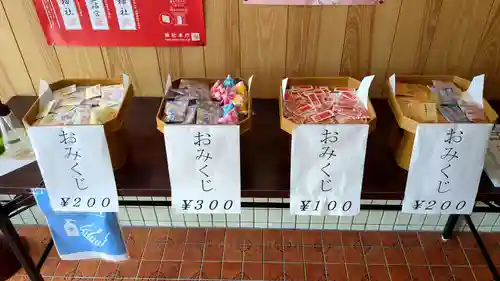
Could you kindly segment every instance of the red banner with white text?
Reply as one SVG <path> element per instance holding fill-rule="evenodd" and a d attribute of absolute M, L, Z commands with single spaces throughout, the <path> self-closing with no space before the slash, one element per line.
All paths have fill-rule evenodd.
<path fill-rule="evenodd" d="M 202 0 L 53 0 L 34 0 L 38 16 L 48 43 L 58 45 L 87 46 L 200 46 L 205 45 L 206 41 Z"/>

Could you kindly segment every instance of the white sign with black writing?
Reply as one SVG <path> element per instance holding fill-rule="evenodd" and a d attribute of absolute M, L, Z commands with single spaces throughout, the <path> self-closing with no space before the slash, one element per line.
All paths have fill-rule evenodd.
<path fill-rule="evenodd" d="M 484 170 L 488 176 L 495 187 L 500 187 L 500 126 L 495 125 L 490 135 L 489 144 L 487 152 L 485 156 Z"/>
<path fill-rule="evenodd" d="M 365 124 L 341 124 L 315 125 L 299 125 L 293 132 L 292 136 L 291 169 L 291 213 L 299 215 L 345 215 L 352 216 L 358 214 L 360 210 L 360 201 L 367 141 L 369 126 Z"/>
<path fill-rule="evenodd" d="M 132 0 L 113 0 L 116 12 L 120 30 L 137 30 L 137 27 L 135 18 L 134 13 L 134 9 L 132 5 Z"/>
<path fill-rule="evenodd" d="M 118 199 L 115 181 L 103 125 L 86 125 L 84 126 L 40 126 L 30 127 L 28 131 L 43 179 L 49 195 L 51 206 L 54 211 L 69 212 L 118 212 Z"/>
<path fill-rule="evenodd" d="M 164 133 L 172 197 L 172 206 L 178 213 L 240 213 L 241 201 L 240 154 L 240 133 L 239 126 L 227 125 L 165 125 Z"/>
<path fill-rule="evenodd" d="M 86 5 L 90 16 L 90 20 L 92 25 L 93 30 L 109 30 L 108 19 L 107 21 L 107 16 L 104 5 L 103 0 L 86 0 Z"/>
<path fill-rule="evenodd" d="M 479 183 L 483 169 L 484 161 L 492 124 L 483 124 L 458 123 L 453 124 L 419 124 L 417 128 L 407 181 L 402 211 L 410 213 L 433 214 L 471 214 L 474 205 Z"/>
<path fill-rule="evenodd" d="M 58 0 L 59 9 L 62 16 L 65 27 L 68 30 L 80 30 L 82 29 L 79 12 L 75 4 L 75 0 Z"/>

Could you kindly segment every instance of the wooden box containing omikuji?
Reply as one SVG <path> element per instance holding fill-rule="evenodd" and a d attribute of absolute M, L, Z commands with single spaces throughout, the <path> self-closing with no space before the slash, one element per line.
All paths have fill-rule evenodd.
<path fill-rule="evenodd" d="M 251 87 L 253 76 L 249 78 L 248 83 L 239 78 L 233 78 L 229 75 L 225 78 L 183 78 L 172 81 L 169 75 L 167 81 L 165 94 L 162 100 L 156 116 L 157 128 L 163 134 L 165 126 L 186 125 L 239 125 L 241 135 L 251 129 L 252 113 L 252 108 Z"/>
<path fill-rule="evenodd" d="M 397 123 L 391 134 L 391 142 L 398 165 L 405 170 L 409 169 L 417 126 L 422 123 L 495 123 L 498 118 L 497 114 L 483 97 L 484 75 L 476 76 L 472 82 L 456 76 L 439 76 L 393 75 L 388 82 L 390 91 L 389 102 Z"/>
<path fill-rule="evenodd" d="M 113 169 L 120 169 L 126 162 L 127 157 L 126 140 L 122 128 L 124 121 L 125 112 L 132 99 L 134 92 L 128 75 L 124 74 L 122 79 L 66 79 L 50 84 L 44 81 L 40 82 L 39 96 L 23 118 L 23 122 L 26 127 L 35 126 L 68 126 L 103 125 Z"/>
<path fill-rule="evenodd" d="M 373 107 L 368 97 L 368 93 L 373 76 L 369 76 L 364 78 L 362 82 L 350 77 L 319 77 L 287 78 L 282 81 L 281 92 L 279 99 L 281 129 L 291 134 L 296 127 L 301 124 L 369 124 L 370 132 L 375 129 L 376 115 Z"/>

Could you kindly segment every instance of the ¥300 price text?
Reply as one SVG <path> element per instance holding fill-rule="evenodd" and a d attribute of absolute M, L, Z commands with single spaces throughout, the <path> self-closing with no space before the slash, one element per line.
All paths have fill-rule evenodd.
<path fill-rule="evenodd" d="M 206 200 L 200 199 L 202 200 L 182 200 L 181 210 L 184 211 L 188 211 L 193 210 L 198 211 L 205 210 L 214 211 L 222 209 L 226 211 L 228 211 L 232 209 L 234 205 L 234 201 L 232 200 Z"/>

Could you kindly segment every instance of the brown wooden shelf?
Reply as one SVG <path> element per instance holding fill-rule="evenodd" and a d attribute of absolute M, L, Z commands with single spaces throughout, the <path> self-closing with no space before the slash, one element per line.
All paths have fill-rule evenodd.
<path fill-rule="evenodd" d="M 278 100 L 267 100 L 255 99 L 254 104 L 253 128 L 241 137 L 242 197 L 289 198 L 290 161 L 290 150 L 291 136 L 279 128 Z M 170 185 L 163 136 L 156 128 L 155 116 L 161 98 L 135 97 L 132 102 L 125 118 L 125 127 L 129 150 L 129 157 L 126 165 L 115 173 L 119 194 L 123 196 L 170 196 Z M 407 172 L 398 167 L 392 156 L 389 144 L 389 129 L 395 122 L 387 100 L 372 100 L 377 116 L 376 130 L 369 136 L 363 183 L 362 199 L 400 200 L 403 198 Z M 29 192 L 30 188 L 39 186 L 41 178 L 37 164 L 33 163 L 0 178 L 0 194 L 19 194 Z M 500 200 L 500 188 L 495 188 L 483 172 L 477 200 Z M 35 99 L 31 97 L 13 97 L 8 104 L 18 116 L 22 116 Z M 494 108 L 500 108 L 500 103 L 492 102 Z"/>

